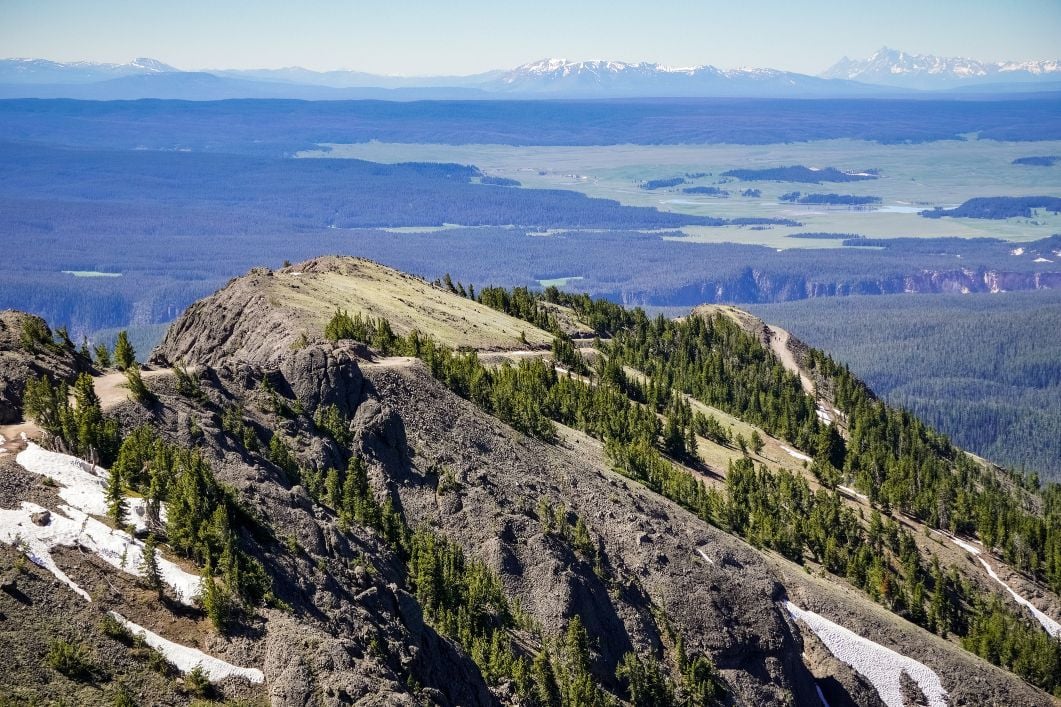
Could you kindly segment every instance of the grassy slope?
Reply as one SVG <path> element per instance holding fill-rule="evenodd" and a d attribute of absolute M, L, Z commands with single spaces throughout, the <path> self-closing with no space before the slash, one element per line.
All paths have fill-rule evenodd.
<path fill-rule="evenodd" d="M 334 258 L 334 267 L 322 272 L 303 272 L 294 267 L 277 271 L 271 282 L 270 296 L 277 304 L 291 308 L 322 329 L 337 308 L 387 319 L 400 336 L 414 329 L 452 347 L 465 346 L 483 350 L 513 350 L 546 347 L 553 341 L 551 335 L 526 323 L 485 306 L 434 287 L 422 279 L 364 260 L 348 258 Z"/>

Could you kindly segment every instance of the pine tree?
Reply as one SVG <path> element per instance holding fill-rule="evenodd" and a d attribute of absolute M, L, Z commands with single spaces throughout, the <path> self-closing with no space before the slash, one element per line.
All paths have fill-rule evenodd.
<path fill-rule="evenodd" d="M 217 583 L 214 577 L 211 563 L 207 562 L 201 574 L 201 588 L 200 599 L 203 610 L 214 626 L 219 632 L 224 632 L 229 624 L 231 610 L 230 601 L 227 591 Z"/>
<path fill-rule="evenodd" d="M 144 586 L 157 591 L 160 596 L 162 595 L 162 589 L 163 585 L 157 555 L 157 541 L 154 533 L 150 532 L 145 540 L 142 552 L 143 554 L 139 569 Z"/>
<path fill-rule="evenodd" d="M 134 363 L 125 369 L 129 389 L 133 399 L 141 403 L 145 404 L 154 400 L 154 396 L 143 381 L 139 364 Z"/>
<path fill-rule="evenodd" d="M 543 649 L 535 657 L 532 668 L 533 696 L 540 707 L 560 707 L 561 703 L 560 691 L 553 668 L 551 659 L 547 649 Z"/>
<path fill-rule="evenodd" d="M 100 343 L 95 348 L 94 353 L 96 366 L 103 371 L 111 366 L 111 357 L 109 349 L 105 343 Z"/>
<path fill-rule="evenodd" d="M 342 499 L 342 481 L 338 470 L 334 468 L 330 468 L 327 474 L 325 482 L 325 487 L 328 505 L 332 508 L 338 510 Z"/>
<path fill-rule="evenodd" d="M 118 334 L 114 350 L 114 359 L 119 370 L 124 371 L 134 364 L 136 359 L 136 353 L 128 338 L 127 332 L 123 330 Z"/>
<path fill-rule="evenodd" d="M 108 509 L 108 516 L 112 519 L 116 526 L 120 528 L 124 526 L 127 511 L 123 480 L 119 468 L 115 467 L 110 472 L 106 488 L 106 498 Z"/>
<path fill-rule="evenodd" d="M 764 441 L 758 430 L 753 430 L 751 437 L 750 445 L 755 455 L 760 455 L 764 447 Z"/>

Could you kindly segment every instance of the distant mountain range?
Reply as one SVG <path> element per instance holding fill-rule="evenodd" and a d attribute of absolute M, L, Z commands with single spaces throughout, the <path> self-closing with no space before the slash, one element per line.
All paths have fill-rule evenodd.
<path fill-rule="evenodd" d="M 983 85 L 1015 84 L 1026 89 L 1029 84 L 1061 80 L 1061 62 L 1055 59 L 1051 60 L 1016 62 L 982 62 L 973 59 L 912 54 L 884 47 L 865 60 L 853 60 L 845 57 L 820 75 L 824 78 L 853 81 L 918 90 L 932 90 Z"/>
<path fill-rule="evenodd" d="M 184 71 L 150 58 L 139 58 L 126 64 L 80 62 L 61 63 L 40 59 L 0 59 L 0 97 L 80 98 L 102 100 L 152 98 L 207 100 L 230 98 L 289 98 L 310 100 L 371 98 L 401 100 L 424 99 L 702 97 L 880 97 L 930 91 L 964 90 L 993 93 L 1061 90 L 1061 64 L 1058 60 L 986 63 L 968 59 L 915 55 L 884 47 L 864 61 L 845 58 L 819 76 L 770 69 L 748 68 L 724 70 L 708 65 L 677 68 L 641 62 L 541 60 L 506 71 L 494 71 L 465 76 L 393 77 L 346 70 L 319 72 L 297 67 L 275 69 Z"/>

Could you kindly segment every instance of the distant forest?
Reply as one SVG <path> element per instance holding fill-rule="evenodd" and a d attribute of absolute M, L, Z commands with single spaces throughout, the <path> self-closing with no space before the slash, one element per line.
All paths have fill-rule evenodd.
<path fill-rule="evenodd" d="M 817 169 L 810 168 L 800 165 L 793 166 L 757 169 L 736 169 L 723 172 L 721 176 L 734 178 L 744 181 L 766 181 L 808 183 L 818 184 L 825 182 L 853 182 L 877 179 L 878 175 L 872 169 L 861 173 L 853 173 L 845 172 L 833 167 Z"/>
<path fill-rule="evenodd" d="M 1016 217 L 1031 218 L 1034 209 L 1043 209 L 1056 213 L 1061 212 L 1061 198 L 1045 196 L 1030 196 L 1026 197 L 982 197 L 970 199 L 953 209 L 937 208 L 920 212 L 921 216 L 928 218 L 957 217 L 985 219 L 1003 219 Z"/>
<path fill-rule="evenodd" d="M 424 163 L 383 164 L 347 159 L 289 159 L 175 152 L 62 150 L 9 144 L 0 146 L 0 199 L 6 199 L 9 228 L 46 233 L 55 231 L 64 219 L 76 223 L 76 230 L 151 234 L 167 232 L 214 234 L 272 229 L 296 232 L 326 228 L 441 226 L 446 223 L 473 226 L 514 226 L 530 228 L 673 228 L 685 225 L 724 225 L 724 219 L 663 212 L 653 208 L 624 206 L 612 200 L 590 198 L 572 190 L 513 189 L 509 183 L 472 182 L 483 174 L 475 167 L 452 164 Z"/>
<path fill-rule="evenodd" d="M 802 194 L 798 190 L 781 195 L 778 201 L 810 205 L 828 205 L 863 206 L 881 203 L 881 197 L 865 196 L 845 195 L 833 193 L 820 193 Z"/>
<path fill-rule="evenodd" d="M 682 188 L 682 192 L 688 194 L 727 197 L 729 196 L 729 192 L 720 188 L 711 186 L 695 186 L 691 187 Z"/>
<path fill-rule="evenodd" d="M 1042 166 L 1047 167 L 1052 166 L 1058 162 L 1059 158 L 1056 156 L 1030 156 L 1014 159 L 1011 163 L 1015 165 L 1036 166 Z"/>
<path fill-rule="evenodd" d="M 642 183 L 640 187 L 645 190 L 656 190 L 680 185 L 685 183 L 686 181 L 684 177 L 674 177 L 672 178 L 668 178 L 649 180 Z"/>
<path fill-rule="evenodd" d="M 927 100 L 766 100 L 744 99 L 573 101 L 419 101 L 415 102 L 244 100 L 197 102 L 151 100 L 103 102 L 63 100 L 0 100 L 0 133 L 5 140 L 91 148 L 207 151 L 282 156 L 325 143 L 393 142 L 420 143 L 536 145 L 695 144 L 766 144 L 844 138 L 890 143 L 961 140 L 965 134 L 976 132 L 981 140 L 1061 140 L 1058 99 L 1051 97 L 979 101 Z"/>
<path fill-rule="evenodd" d="M 1039 292 L 971 295 L 909 295 L 823 299 L 748 307 L 765 319 L 793 331 L 806 342 L 829 351 L 890 402 L 910 410 L 962 446 L 996 462 L 1040 472 L 1043 477 L 1061 481 L 1061 346 L 1061 290 Z"/>

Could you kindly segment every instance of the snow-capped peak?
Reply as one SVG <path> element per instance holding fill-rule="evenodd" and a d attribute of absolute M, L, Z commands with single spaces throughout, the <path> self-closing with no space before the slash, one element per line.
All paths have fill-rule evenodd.
<path fill-rule="evenodd" d="M 824 78 L 843 79 L 916 88 L 934 88 L 978 82 L 1034 80 L 1045 75 L 1053 75 L 1061 79 L 1061 69 L 1057 60 L 1010 62 L 986 62 L 964 57 L 945 57 L 910 53 L 884 46 L 865 60 L 853 60 L 845 57 L 820 75 Z"/>
<path fill-rule="evenodd" d="M 692 73 L 705 68 L 701 66 L 689 67 L 669 67 L 661 64 L 644 62 L 634 63 L 609 60 L 599 60 L 573 61 L 561 58 L 547 58 L 519 66 L 507 73 L 509 77 L 515 78 L 521 76 L 551 76 L 563 77 L 582 74 L 619 74 L 628 72 L 647 73 Z"/>
<path fill-rule="evenodd" d="M 174 67 L 158 60 L 150 58 L 140 57 L 130 62 L 128 66 L 142 69 L 147 72 L 155 73 L 172 72 L 179 71 Z"/>

